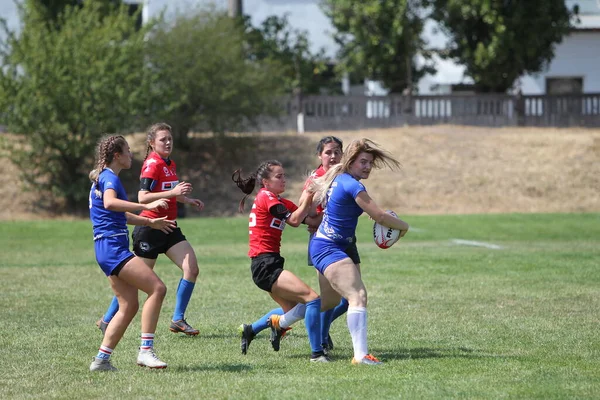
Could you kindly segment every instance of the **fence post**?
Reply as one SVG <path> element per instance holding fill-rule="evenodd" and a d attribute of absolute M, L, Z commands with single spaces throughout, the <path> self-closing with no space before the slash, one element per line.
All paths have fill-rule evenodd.
<path fill-rule="evenodd" d="M 515 95 L 514 101 L 515 103 L 514 110 L 515 110 L 517 126 L 524 126 L 525 124 L 525 100 L 522 93 L 521 89 L 519 89 Z"/>
<path fill-rule="evenodd" d="M 297 112 L 296 119 L 297 133 L 302 134 L 305 132 L 303 105 L 302 93 L 301 89 L 296 89 L 295 92 L 294 100 L 296 107 Z"/>
<path fill-rule="evenodd" d="M 412 104 L 412 91 L 410 87 L 410 86 L 406 88 L 405 88 L 402 93 L 403 99 L 403 107 L 402 112 L 405 116 L 404 123 L 406 125 L 412 123 L 412 117 L 413 113 Z"/>

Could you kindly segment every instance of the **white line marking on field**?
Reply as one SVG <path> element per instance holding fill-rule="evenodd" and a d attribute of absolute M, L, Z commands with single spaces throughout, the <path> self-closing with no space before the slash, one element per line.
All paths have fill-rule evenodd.
<path fill-rule="evenodd" d="M 419 233 L 427 231 L 425 229 L 410 227 L 409 230 L 410 232 L 414 232 Z"/>
<path fill-rule="evenodd" d="M 502 247 L 501 246 L 489 243 L 475 241 L 458 239 L 451 239 L 452 242 L 456 244 L 463 245 L 481 247 L 492 249 L 502 249 Z"/>

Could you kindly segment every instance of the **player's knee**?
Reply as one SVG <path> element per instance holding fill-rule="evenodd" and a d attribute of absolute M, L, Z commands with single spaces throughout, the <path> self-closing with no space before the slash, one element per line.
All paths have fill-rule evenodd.
<path fill-rule="evenodd" d="M 184 275 L 185 275 L 190 278 L 192 278 L 194 282 L 195 281 L 199 274 L 199 268 L 197 264 L 198 263 L 194 263 L 183 267 Z"/>
<path fill-rule="evenodd" d="M 303 295 L 303 299 L 304 303 L 307 303 L 315 300 L 319 298 L 319 295 L 313 290 L 309 290 L 308 292 Z"/>
<path fill-rule="evenodd" d="M 157 296 L 159 298 L 164 299 L 166 295 L 167 291 L 167 287 L 166 286 L 162 281 L 158 281 L 154 286 L 153 291 L 153 295 Z"/>
<path fill-rule="evenodd" d="M 123 313 L 124 317 L 129 321 L 134 318 L 137 313 L 139 309 L 139 303 L 137 299 L 134 300 L 120 303 L 119 306 L 119 311 Z"/>

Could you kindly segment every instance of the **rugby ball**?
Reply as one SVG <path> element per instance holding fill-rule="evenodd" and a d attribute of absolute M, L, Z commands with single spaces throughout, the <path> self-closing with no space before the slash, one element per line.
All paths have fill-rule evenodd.
<path fill-rule="evenodd" d="M 399 240 L 400 236 L 400 230 L 395 229 L 386 227 L 374 221 L 373 232 L 373 236 L 375 244 L 382 249 L 386 249 L 390 247 Z M 397 214 L 393 211 L 387 209 L 387 213 L 397 217 Z"/>

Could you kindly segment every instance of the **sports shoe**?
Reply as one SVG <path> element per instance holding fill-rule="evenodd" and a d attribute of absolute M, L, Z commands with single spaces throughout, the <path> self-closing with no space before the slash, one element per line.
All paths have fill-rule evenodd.
<path fill-rule="evenodd" d="M 104 336 L 108 325 L 108 323 L 103 321 L 102 317 L 101 319 L 100 319 L 96 322 L 96 326 L 99 328 L 102 333 L 103 337 Z"/>
<path fill-rule="evenodd" d="M 330 335 L 328 334 L 327 341 L 324 343 L 322 343 L 323 352 L 327 357 L 332 350 L 333 350 L 334 346 L 333 347 L 333 342 Z"/>
<path fill-rule="evenodd" d="M 167 368 L 167 364 L 159 359 L 152 348 L 148 350 L 140 350 L 138 354 L 137 363 L 139 366 L 146 367 L 153 369 L 162 369 Z"/>
<path fill-rule="evenodd" d="M 291 328 L 280 328 L 279 322 L 281 315 L 271 315 L 267 321 L 268 325 L 271 329 L 270 341 L 274 351 L 279 351 L 280 347 L 280 342 L 281 340 Z"/>
<path fill-rule="evenodd" d="M 327 347 L 329 351 L 333 350 L 334 348 L 333 340 L 332 339 L 329 333 L 328 332 L 327 343 Z"/>
<path fill-rule="evenodd" d="M 199 330 L 195 329 L 188 324 L 185 319 L 183 319 L 176 321 L 172 321 L 169 329 L 171 332 L 178 333 L 183 333 L 189 336 L 195 336 L 199 334 Z"/>
<path fill-rule="evenodd" d="M 241 339 L 241 350 L 243 355 L 245 355 L 246 354 L 248 349 L 251 342 L 254 338 L 255 334 L 252 329 L 252 325 L 250 325 L 242 324 L 238 329 Z"/>
<path fill-rule="evenodd" d="M 318 355 L 320 356 L 310 358 L 310 362 L 317 363 L 328 363 L 332 360 L 325 355 Z"/>
<path fill-rule="evenodd" d="M 359 361 L 357 361 L 354 357 L 352 360 L 352 364 L 357 365 L 361 364 L 368 365 L 382 365 L 383 363 L 371 354 L 368 354 Z"/>
<path fill-rule="evenodd" d="M 118 371 L 118 369 L 113 366 L 111 364 L 109 359 L 103 359 L 95 357 L 93 357 L 93 360 L 89 368 L 91 372 L 98 371 Z"/>

